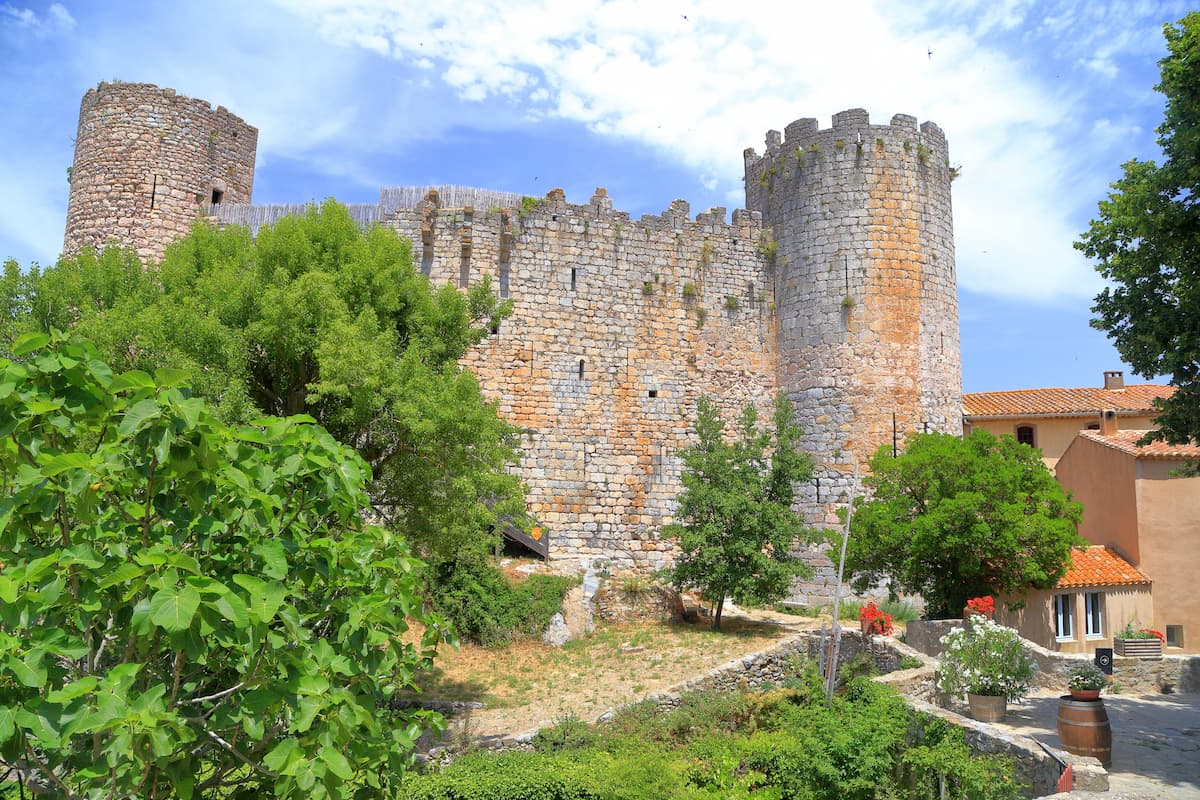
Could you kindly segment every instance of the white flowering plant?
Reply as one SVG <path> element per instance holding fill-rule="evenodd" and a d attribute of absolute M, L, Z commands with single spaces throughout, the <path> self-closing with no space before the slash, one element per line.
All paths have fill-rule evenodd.
<path fill-rule="evenodd" d="M 960 696 L 964 693 L 1005 697 L 1011 703 L 1025 696 L 1036 681 L 1037 665 L 1016 631 L 988 619 L 977 619 L 964 628 L 954 628 L 941 639 L 943 650 L 939 663 L 938 689 L 952 696 Z"/>

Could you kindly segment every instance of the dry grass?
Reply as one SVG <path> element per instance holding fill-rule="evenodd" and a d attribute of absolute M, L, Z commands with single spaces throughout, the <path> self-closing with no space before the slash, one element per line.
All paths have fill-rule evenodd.
<path fill-rule="evenodd" d="M 517 642 L 503 648 L 483 648 L 465 644 L 457 650 L 447 649 L 438 656 L 436 669 L 421 677 L 422 698 L 482 702 L 486 710 L 474 712 L 469 721 L 470 735 L 518 732 L 542 726 L 570 713 L 589 720 L 610 708 L 668 688 L 734 658 L 767 648 L 802 627 L 819 626 L 819 621 L 768 614 L 757 620 L 742 616 L 726 617 L 721 632 L 710 631 L 707 620 L 689 624 L 642 623 L 608 626 L 558 649 L 536 641 Z"/>

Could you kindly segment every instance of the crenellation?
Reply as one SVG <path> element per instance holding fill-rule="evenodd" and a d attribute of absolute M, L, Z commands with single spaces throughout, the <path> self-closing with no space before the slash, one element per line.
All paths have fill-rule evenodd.
<path fill-rule="evenodd" d="M 887 125 L 872 125 L 865 109 L 837 113 L 829 129 L 806 117 L 766 134 L 764 155 L 745 149 L 746 209 L 710 208 L 691 217 L 687 200 L 673 200 L 662 214 L 631 218 L 599 186 L 584 205 L 571 204 L 558 187 L 536 202 L 516 194 L 459 186 L 382 188 L 379 204 L 347 207 L 360 225 L 383 224 L 414 242 L 420 270 L 435 283 L 467 288 L 488 279 L 513 313 L 463 359 L 501 415 L 523 431 L 523 461 L 515 468 L 528 486 L 529 509 L 550 533 L 551 558 L 576 563 L 600 559 L 617 567 L 649 571 L 671 563 L 675 545 L 660 536 L 675 511 L 682 466 L 678 453 L 691 441 L 698 397 L 710 395 L 731 423 L 746 402 L 768 420 L 776 391 L 792 397 L 817 467 L 813 482 L 797 487 L 798 508 L 815 524 L 836 525 L 836 512 L 854 490 L 853 475 L 877 447 L 924 428 L 957 432 L 961 423 L 961 383 L 947 145 L 941 128 L 900 113 Z M 145 84 L 102 84 L 83 98 L 66 240 L 69 250 L 114 239 L 153 259 L 198 216 L 251 227 L 251 232 L 305 206 L 249 206 L 257 131 L 224 109 Z M 828 559 L 819 552 L 807 554 L 826 571 L 800 594 L 820 595 L 830 584 Z"/>

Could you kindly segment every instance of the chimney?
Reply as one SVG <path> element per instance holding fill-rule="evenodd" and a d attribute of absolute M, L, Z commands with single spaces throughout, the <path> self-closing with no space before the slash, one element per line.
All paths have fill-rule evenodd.
<path fill-rule="evenodd" d="M 1118 370 L 1114 371 L 1104 371 L 1104 389 L 1109 390 L 1121 390 L 1125 389 L 1123 375 L 1123 371 Z"/>
<path fill-rule="evenodd" d="M 1116 411 L 1108 408 L 1100 412 L 1100 426 L 1099 433 L 1103 436 L 1114 436 L 1118 431 L 1118 425 Z"/>

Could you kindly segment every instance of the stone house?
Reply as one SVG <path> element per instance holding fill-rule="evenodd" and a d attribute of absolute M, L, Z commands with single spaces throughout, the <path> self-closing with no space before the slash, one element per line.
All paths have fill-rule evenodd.
<path fill-rule="evenodd" d="M 986 430 L 996 435 L 1009 434 L 1021 441 L 1041 450 L 1045 463 L 1052 469 L 1080 430 L 1099 428 L 1098 415 L 1103 408 L 1114 411 L 1124 428 L 1154 429 L 1153 419 L 1157 413 L 1152 401 L 1171 396 L 1174 387 L 1153 384 L 1125 385 L 1122 371 L 1106 371 L 1103 388 L 1042 388 L 1007 391 L 969 393 L 963 394 L 964 434 L 976 429 Z"/>

